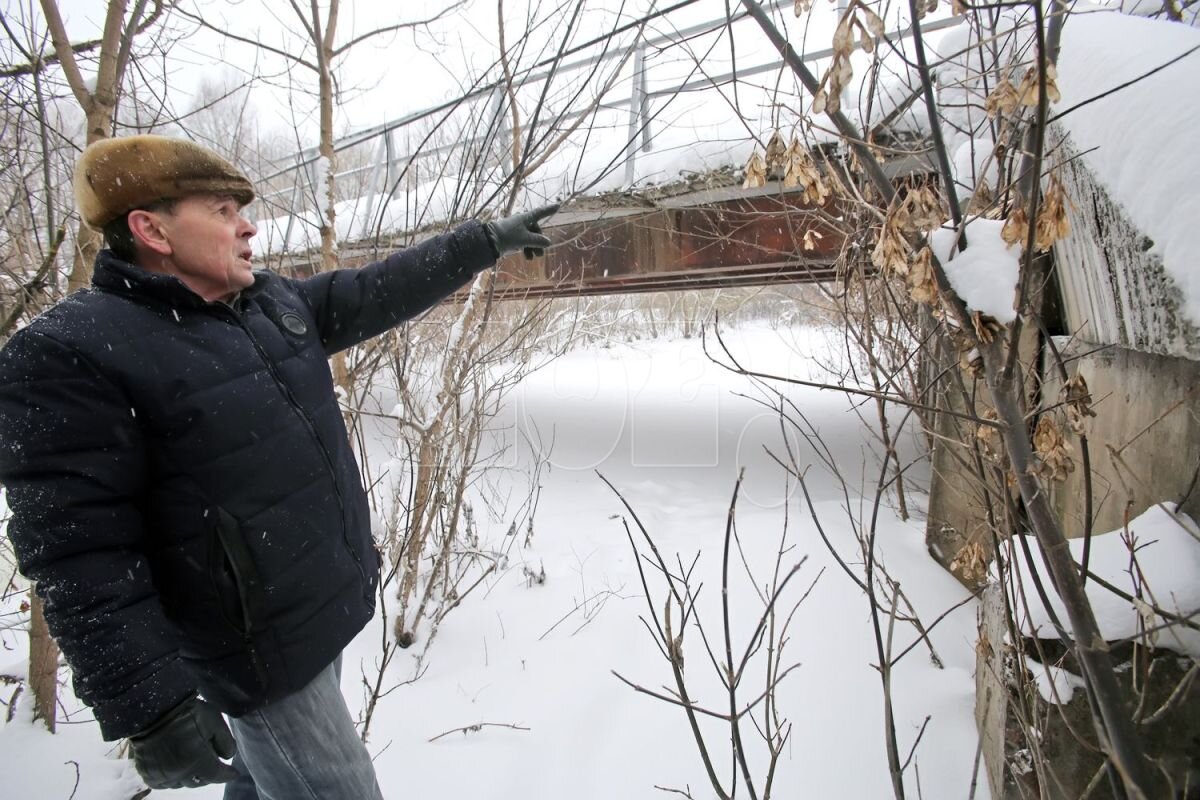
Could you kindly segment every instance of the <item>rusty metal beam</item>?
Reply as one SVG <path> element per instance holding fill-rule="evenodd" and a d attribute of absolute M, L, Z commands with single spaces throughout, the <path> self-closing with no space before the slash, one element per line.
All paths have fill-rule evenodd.
<path fill-rule="evenodd" d="M 546 231 L 557 244 L 542 257 L 527 261 L 518 254 L 501 260 L 494 292 L 499 299 L 570 297 L 625 293 L 827 281 L 836 278 L 834 266 L 847 243 L 843 209 L 833 200 L 819 206 L 804 201 L 802 194 L 776 183 L 749 192 L 736 185 L 710 187 L 648 202 L 624 196 L 579 202 L 556 214 Z M 374 253 L 364 250 L 342 252 L 343 267 L 365 264 Z M 303 274 L 304 263 L 292 264 Z"/>
<path fill-rule="evenodd" d="M 780 283 L 809 283 L 833 280 L 838 277 L 834 264 L 821 262 L 786 262 L 777 264 L 698 271 L 681 271 L 666 273 L 655 273 L 553 283 L 513 283 L 497 282 L 496 300 L 510 300 L 589 296 L 697 289 L 707 289 L 746 286 L 762 286 Z"/>
<path fill-rule="evenodd" d="M 833 266 L 846 243 L 839 207 L 831 201 L 819 207 L 804 201 L 800 193 L 775 186 L 750 192 L 734 186 L 709 189 L 665 199 L 653 205 L 602 206 L 592 209 L 574 207 L 555 216 L 547 232 L 558 244 L 542 258 L 526 261 L 518 255 L 501 261 L 495 290 L 499 298 L 561 297 L 831 280 L 834 276 Z"/>

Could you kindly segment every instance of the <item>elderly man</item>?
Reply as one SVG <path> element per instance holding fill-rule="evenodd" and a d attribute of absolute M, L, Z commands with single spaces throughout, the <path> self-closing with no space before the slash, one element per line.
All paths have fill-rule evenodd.
<path fill-rule="evenodd" d="M 36 583 L 50 626 L 74 672 L 76 694 L 93 709 L 106 741 L 129 737 L 137 768 L 151 789 L 227 782 L 225 798 L 356 800 L 381 797 L 372 765 L 339 689 L 340 652 L 373 616 L 380 564 L 370 531 L 367 500 L 339 409 L 327 358 L 428 309 L 508 252 L 548 247 L 538 225 L 555 207 L 483 224 L 473 221 L 359 270 L 337 270 L 299 281 L 252 269 L 250 241 L 257 229 L 240 211 L 255 195 L 248 178 L 216 154 L 186 140 L 137 135 L 96 143 L 83 152 L 75 174 L 76 205 L 87 224 L 104 231 L 108 248 L 97 257 L 92 289 L 68 297 L 13 336 L 0 357 L 0 475 L 13 514 L 8 529 L 23 573 Z"/>

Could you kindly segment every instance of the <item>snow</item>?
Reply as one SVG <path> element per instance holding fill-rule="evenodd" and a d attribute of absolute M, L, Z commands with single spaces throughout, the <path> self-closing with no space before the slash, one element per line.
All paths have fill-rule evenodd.
<path fill-rule="evenodd" d="M 1200 190 L 1200 148 L 1195 147 L 1195 133 L 1200 127 L 1200 93 L 1185 88 L 1200 68 L 1200 50 L 1121 91 L 1067 113 L 1060 121 L 1092 171 L 1134 224 L 1153 241 L 1151 252 L 1159 256 L 1181 290 L 1190 319 L 1200 325 L 1200 273 L 1196 254 L 1200 252 Z M 1106 92 L 1200 46 L 1200 29 L 1172 22 L 1110 13 L 1074 13 L 1064 26 L 1062 49 L 1058 64 L 1058 83 L 1063 99 L 1053 110 L 1060 113 Z"/>
<path fill-rule="evenodd" d="M 1019 269 L 1020 248 L 1008 246 L 1001 237 L 1002 221 L 974 218 L 966 223 L 967 249 L 952 254 L 957 237 L 952 227 L 943 227 L 933 232 L 931 242 L 934 253 L 941 262 L 953 287 L 970 309 L 992 316 L 1005 325 L 1016 318 L 1015 295 Z"/>
<path fill-rule="evenodd" d="M 41 723 L 32 719 L 32 703 L 26 692 L 21 698 L 12 720 L 6 724 L 0 721 L 0 765 L 3 765 L 5 798 L 74 798 L 78 800 L 128 800 L 144 787 L 130 760 L 116 758 L 117 744 L 100 742 L 98 727 L 93 724 L 62 724 L 61 716 L 57 734 L 50 734 Z M 28 669 L 23 660 L 4 664 L 0 670 L 3 674 L 24 673 Z M 66 697 L 66 705 L 79 706 L 73 697 Z"/>
<path fill-rule="evenodd" d="M 1139 597 L 1163 610 L 1182 616 L 1193 615 L 1200 610 L 1200 542 L 1195 522 L 1165 503 L 1152 506 L 1129 523 L 1127 536 L 1120 530 L 1093 536 L 1088 570 L 1131 596 Z M 1102 587 L 1094 581 L 1088 581 L 1086 589 L 1102 634 L 1107 641 L 1116 641 L 1138 636 L 1141 625 L 1158 626 L 1168 622 L 1145 607 L 1139 608 Z M 1020 629 L 1041 638 L 1058 638 L 1045 607 L 1037 600 L 1028 566 L 1023 557 L 1013 557 L 1019 580 L 1029 601 L 1027 614 L 1021 614 Z M 1176 624 L 1155 634 L 1156 645 L 1200 658 L 1200 633 Z M 1043 585 L 1050 587 L 1047 570 L 1037 556 L 1037 543 L 1031 539 L 1029 543 L 1034 552 Z M 1082 560 L 1084 540 L 1076 539 L 1069 542 L 1073 558 L 1078 562 Z M 1059 619 L 1066 621 L 1065 609 L 1050 589 L 1052 606 Z M 1136 571 L 1132 567 L 1131 545 L 1136 554 Z"/>
<path fill-rule="evenodd" d="M 314 197 L 322 218 L 327 218 L 329 191 L 329 176 L 334 173 L 332 162 L 328 156 L 320 155 L 312 166 L 314 174 L 312 180 Z"/>
<path fill-rule="evenodd" d="M 727 508 L 739 468 L 747 469 L 736 523 L 753 582 L 736 555 L 730 586 L 735 648 L 743 647 L 762 606 L 754 589 L 769 580 L 781 540 L 786 542 L 785 569 L 807 557 L 786 602 L 813 587 L 793 620 L 784 662 L 800 664 L 779 689 L 780 712 L 794 725 L 776 774 L 775 796 L 891 798 L 883 739 L 883 705 L 867 600 L 823 548 L 796 488 L 763 450 L 781 448 L 779 424 L 748 382 L 712 364 L 695 338 L 621 343 L 572 351 L 518 385 L 497 423 L 497 435 L 513 448 L 502 473 L 518 483 L 536 457 L 528 440 L 551 442 L 531 545 L 511 547 L 510 563 L 448 616 L 428 650 L 425 675 L 381 700 L 368 742 L 386 797 L 649 798 L 663 796 L 655 787 L 690 788 L 696 797 L 712 796 L 683 712 L 624 686 L 611 672 L 654 690 L 671 682 L 669 668 L 638 619 L 648 613 L 635 563 L 620 520 L 624 507 L 593 471 L 597 468 L 625 495 L 668 559 L 698 557 L 699 613 L 712 636 L 719 628 L 721 550 Z M 946 667 L 937 670 L 921 644 L 896 665 L 893 681 L 900 748 L 906 754 L 927 716 L 931 719 L 913 758 L 925 797 L 965 797 L 974 763 L 974 603 L 969 601 L 934 628 L 931 638 Z M 118 763 L 67 688 L 63 691 L 71 721 L 56 738 L 39 732 L 24 717 L 0 729 L 0 770 L 13 797 L 69 797 L 75 760 L 81 765 L 80 799 L 128 800 L 128 763 Z M 857 571 L 862 559 L 847 513 L 869 520 L 872 502 L 860 494 L 877 469 L 870 435 L 844 395 L 794 386 L 785 395 L 807 414 L 832 450 L 849 484 L 848 496 L 803 440 L 792 436 L 817 511 L 834 546 Z M 878 529 L 880 557 L 927 625 L 968 595 L 924 550 L 923 519 L 901 521 L 885 506 Z M 751 367 L 828 380 L 817 359 L 836 362 L 836 337 L 816 329 L 751 327 L 728 333 L 730 348 Z M 725 701 L 694 627 L 684 638 L 685 674 L 698 702 L 719 708 Z M 378 655 L 381 620 L 376 619 L 348 649 L 343 687 L 355 713 L 362 707 L 360 667 L 370 672 Z M 422 641 L 394 661 L 385 686 L 411 679 Z M 483 540 L 502 541 L 508 524 L 475 503 Z M 703 724 L 725 776 L 727 731 L 707 719 Z M 217 800 L 220 787 L 153 794 L 166 800 Z M 385 449 L 396 433 L 377 419 L 373 447 Z M 911 626 L 896 625 L 896 653 L 917 639 Z M 493 726 L 429 741 L 445 731 L 492 722 Z M 651 574 L 653 601 L 661 613 L 664 585 Z M 761 768 L 763 747 L 751 732 L 752 763 Z M 747 675 L 748 688 L 761 686 L 761 668 Z M 543 585 L 527 579 L 525 568 L 547 575 Z M 910 767 L 906 780 L 915 794 L 916 771 Z"/>
<path fill-rule="evenodd" d="M 1025 667 L 1033 674 L 1034 683 L 1040 695 L 1047 703 L 1062 704 L 1070 703 L 1076 688 L 1085 688 L 1085 683 L 1082 678 L 1067 670 L 1059 667 L 1043 665 L 1027 655 L 1024 659 Z"/>
<path fill-rule="evenodd" d="M 956 194 L 961 205 L 967 207 L 978 186 L 982 184 L 994 190 L 997 183 L 993 175 L 988 175 L 989 167 L 994 174 L 996 170 L 994 154 L 994 148 L 987 143 L 982 144 L 973 139 L 966 139 L 960 143 L 953 153 L 952 164 Z"/>
<path fill-rule="evenodd" d="M 1156 17 L 1162 19 L 1166 19 L 1166 11 L 1162 0 L 1113 0 L 1102 4 L 1107 7 L 1119 8 L 1123 13 L 1139 16 Z M 1195 26 L 1200 24 L 1200 9 L 1194 3 L 1190 4 L 1178 3 L 1175 7 L 1181 18 L 1185 23 Z"/>

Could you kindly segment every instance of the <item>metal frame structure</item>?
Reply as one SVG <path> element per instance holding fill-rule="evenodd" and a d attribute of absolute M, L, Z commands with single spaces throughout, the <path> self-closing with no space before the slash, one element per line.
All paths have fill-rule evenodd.
<path fill-rule="evenodd" d="M 395 188 L 402 171 L 419 159 L 433 159 L 463 147 L 499 145 L 511 163 L 507 106 L 507 85 L 500 80 L 474 88 L 451 100 L 348 135 L 334 143 L 335 153 L 376 141 L 376 156 L 370 165 L 336 173 L 334 179 L 346 179 L 368 172 L 366 209 L 358 213 L 362 220 L 348 241 L 367 239 L 374 216 Z M 649 53 L 679 47 L 695 37 L 715 32 L 749 17 L 744 11 L 688 26 L 670 33 L 644 36 L 648 16 L 570 49 L 569 56 L 636 29 L 634 40 L 627 46 L 557 64 L 548 60 L 532 66 L 514 78 L 522 88 L 609 62 L 633 59 L 632 78 L 622 82 L 629 90 L 596 106 L 604 111 L 628 108 L 627 142 L 621 152 L 626 186 L 635 182 L 637 153 L 651 151 L 654 139 L 650 124 L 652 103 L 659 98 L 721 86 L 786 68 L 781 59 L 691 80 L 649 91 Z M 486 103 L 487 124 L 483 134 L 415 152 L 400 152 L 395 139 L 397 133 L 424 119 L 481 101 Z M 262 178 L 264 183 L 291 173 L 295 175 L 290 188 L 264 194 L 263 201 L 287 195 L 287 209 L 300 209 L 306 192 L 312 191 L 319 154 L 316 148 L 308 148 L 295 154 L 292 164 Z M 596 107 L 536 120 L 536 129 L 565 125 L 596 111 Z M 929 32 L 958 24 L 958 19 L 950 18 L 922 24 L 922 31 Z M 830 58 L 831 48 L 804 54 L 808 62 Z M 289 213 L 283 242 L 290 241 L 298 214 Z M 773 0 L 763 5 L 773 11 L 791 5 L 791 0 Z M 887 34 L 894 41 L 911 36 L 911 26 Z M 684 4 L 678 4 L 653 16 L 661 17 Z M 839 12 L 845 8 L 845 0 L 839 0 Z"/>

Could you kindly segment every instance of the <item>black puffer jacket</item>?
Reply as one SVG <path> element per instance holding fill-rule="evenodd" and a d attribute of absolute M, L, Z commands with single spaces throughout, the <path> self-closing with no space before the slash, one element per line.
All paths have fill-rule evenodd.
<path fill-rule="evenodd" d="M 372 616 L 379 569 L 366 500 L 334 392 L 326 356 L 372 337 L 437 303 L 495 258 L 481 225 L 470 223 L 360 270 L 344 270 L 297 282 L 262 272 L 232 305 L 205 302 L 173 277 L 148 273 L 101 252 L 91 290 L 74 294 L 18 332 L 0 355 L 0 473 L 13 514 L 8 529 L 23 573 L 37 583 L 50 627 L 74 670 L 76 694 L 93 708 L 106 740 L 131 736 L 197 689 L 224 712 L 238 715 L 302 687 L 332 660 Z"/>

